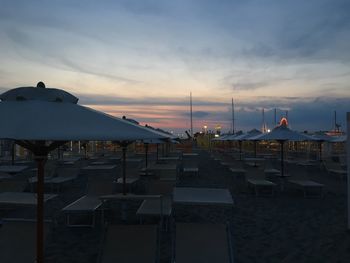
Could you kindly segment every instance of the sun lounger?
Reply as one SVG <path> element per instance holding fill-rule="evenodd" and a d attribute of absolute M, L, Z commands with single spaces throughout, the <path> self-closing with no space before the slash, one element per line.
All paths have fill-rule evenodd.
<path fill-rule="evenodd" d="M 183 173 L 185 174 L 192 173 L 190 174 L 195 174 L 197 177 L 199 174 L 199 168 L 197 167 L 183 167 Z"/>
<path fill-rule="evenodd" d="M 102 180 L 105 178 L 100 178 L 90 177 L 87 188 L 87 194 L 81 197 L 72 203 L 63 208 L 62 210 L 66 215 L 66 224 L 71 227 L 76 226 L 80 227 L 81 226 L 87 226 L 94 227 L 96 220 L 96 213 L 98 209 L 102 206 L 102 202 L 99 197 L 104 194 L 108 194 L 113 193 L 113 182 L 110 180 Z M 86 214 L 91 215 L 91 221 L 89 222 L 77 223 L 71 218 L 75 215 L 81 215 Z"/>
<path fill-rule="evenodd" d="M 4 220 L 2 226 L 0 226 L 0 263 L 20 263 L 35 262 L 36 254 L 36 222 L 27 220 L 12 220 L 10 221 Z M 45 235 L 46 237 L 49 231 L 45 231 Z M 49 226 L 45 226 L 45 230 L 47 230 Z"/>
<path fill-rule="evenodd" d="M 276 185 L 276 184 L 270 181 L 263 179 L 247 179 L 248 188 L 249 187 L 253 187 L 254 189 L 255 195 L 258 196 L 262 191 L 267 189 L 271 196 L 275 195 L 274 194 L 274 189 Z"/>
<path fill-rule="evenodd" d="M 2 192 L 4 193 L 0 193 L 0 206 L 12 206 L 10 207 L 17 206 L 36 206 L 37 204 L 37 196 L 35 193 L 21 192 Z M 54 198 L 58 196 L 54 194 L 45 194 L 44 197 L 44 202 L 45 202 Z"/>
<path fill-rule="evenodd" d="M 301 189 L 303 191 L 304 197 L 307 197 L 312 195 L 312 192 L 316 192 L 318 195 L 319 196 L 323 197 L 323 189 L 324 185 L 310 180 L 289 180 L 288 182 L 296 187 Z M 313 191 L 314 189 L 315 191 Z"/>
<path fill-rule="evenodd" d="M 133 262 L 137 263 L 141 262 L 146 263 L 154 263 L 159 261 L 159 231 L 157 225 L 108 225 L 101 250 L 102 252 L 99 258 L 99 263 L 133 263 Z"/>
<path fill-rule="evenodd" d="M 331 160 L 325 160 L 324 162 L 324 166 L 329 175 L 335 175 L 339 177 L 341 179 L 343 179 L 347 177 L 347 171 L 343 169 L 342 168 L 340 164 L 335 162 Z"/>
<path fill-rule="evenodd" d="M 171 182 L 165 182 L 159 181 L 157 182 L 153 182 L 149 184 L 148 190 L 148 194 L 153 195 L 160 195 L 160 198 L 157 199 L 153 198 L 152 199 L 148 198 L 144 200 L 138 209 L 136 213 L 140 217 L 141 221 L 143 217 L 149 216 L 153 216 L 160 217 L 161 221 L 161 227 L 163 221 L 164 223 L 163 216 L 167 219 L 165 222 L 165 229 L 167 229 L 168 223 L 171 217 L 172 213 L 172 194 L 175 183 Z"/>
<path fill-rule="evenodd" d="M 173 262 L 180 263 L 185 263 L 187 262 L 192 263 L 196 262 L 207 263 L 217 262 L 215 263 L 233 262 L 233 258 L 230 232 L 227 225 L 221 224 L 205 224 L 183 223 L 177 223 L 176 226 L 175 250 Z"/>

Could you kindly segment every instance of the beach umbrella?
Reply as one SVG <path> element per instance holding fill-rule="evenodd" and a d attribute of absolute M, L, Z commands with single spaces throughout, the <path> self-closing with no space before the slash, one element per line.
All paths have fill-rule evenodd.
<path fill-rule="evenodd" d="M 240 132 L 241 133 L 236 133 L 233 137 L 233 135 L 227 138 L 227 140 L 232 141 L 238 141 L 239 145 L 239 152 L 240 160 L 242 160 L 242 145 L 243 139 L 247 134 Z"/>
<path fill-rule="evenodd" d="M 256 138 L 258 136 L 262 134 L 262 132 L 256 129 L 254 129 L 250 131 L 242 138 L 245 141 L 253 141 L 254 147 L 254 156 L 256 159 L 257 155 L 257 142 L 259 141 L 251 138 Z"/>
<path fill-rule="evenodd" d="M 156 157 L 158 161 L 159 144 L 164 144 L 165 142 L 165 140 L 157 139 L 145 139 L 147 140 L 143 140 L 143 142 L 145 145 L 152 144 L 156 144 Z M 146 162 L 146 169 L 147 167 L 147 160 Z M 146 150 L 146 154 L 147 156 L 147 152 Z"/>
<path fill-rule="evenodd" d="M 0 117 L 2 124 L 0 127 L 0 138 L 13 140 L 19 145 L 29 150 L 34 154 L 38 169 L 37 178 L 37 262 L 42 263 L 44 260 L 43 226 L 44 210 L 44 165 L 50 152 L 70 140 L 90 140 L 113 141 L 125 142 L 147 138 L 152 139 L 163 137 L 159 134 L 140 126 L 95 110 L 77 104 L 78 98 L 63 90 L 57 89 L 46 88 L 43 82 L 39 82 L 37 87 L 22 87 L 10 90 L 0 95 Z"/>
<path fill-rule="evenodd" d="M 269 141 L 273 140 L 278 142 L 280 143 L 281 165 L 281 177 L 284 177 L 284 143 L 287 141 L 309 141 L 313 139 L 308 136 L 292 130 L 287 127 L 287 123 L 282 119 L 282 120 L 279 126 L 275 127 L 271 132 L 262 134 L 251 138 L 253 140 L 262 140 Z"/>
<path fill-rule="evenodd" d="M 322 162 L 322 144 L 325 142 L 332 142 L 333 138 L 331 136 L 324 134 L 315 134 L 311 136 L 310 136 L 314 141 L 318 142 L 319 150 L 319 161 Z"/>

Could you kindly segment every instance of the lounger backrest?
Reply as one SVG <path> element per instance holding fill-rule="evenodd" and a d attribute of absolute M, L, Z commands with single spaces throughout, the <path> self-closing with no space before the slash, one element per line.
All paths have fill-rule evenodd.
<path fill-rule="evenodd" d="M 176 223 L 176 230 L 175 253 L 175 261 L 178 263 L 189 263 L 196 262 L 207 263 L 205 262 L 226 263 L 232 261 L 231 249 L 230 238 L 228 235 L 227 226 L 223 224 L 206 224 L 184 223 Z"/>
<path fill-rule="evenodd" d="M 137 263 L 141 262 L 146 263 L 153 263 L 157 261 L 158 249 L 158 229 L 156 225 L 110 225 L 107 229 L 102 250 L 101 263 Z"/>

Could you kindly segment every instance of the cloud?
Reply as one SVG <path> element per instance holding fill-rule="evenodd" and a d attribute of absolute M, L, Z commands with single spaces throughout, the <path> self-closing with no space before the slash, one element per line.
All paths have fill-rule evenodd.
<path fill-rule="evenodd" d="M 270 83 L 264 82 L 237 82 L 232 84 L 233 90 L 255 90 L 261 88 L 262 88 L 268 85 Z"/>
<path fill-rule="evenodd" d="M 200 111 L 193 111 L 192 114 L 193 118 L 197 118 L 201 119 L 206 118 L 210 116 L 210 112 Z M 186 113 L 181 114 L 187 117 L 191 116 L 190 115 L 190 113 L 188 112 L 184 112 Z"/>

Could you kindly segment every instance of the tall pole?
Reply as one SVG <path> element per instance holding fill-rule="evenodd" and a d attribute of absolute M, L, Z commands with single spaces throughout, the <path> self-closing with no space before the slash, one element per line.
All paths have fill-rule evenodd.
<path fill-rule="evenodd" d="M 266 131 L 265 116 L 264 107 L 262 110 L 262 132 L 265 133 Z"/>
<path fill-rule="evenodd" d="M 232 100 L 232 134 L 236 133 L 234 132 L 235 128 L 234 121 L 234 106 L 233 97 Z"/>
<path fill-rule="evenodd" d="M 347 112 L 347 154 L 347 174 L 348 196 L 348 230 L 350 230 L 350 140 L 349 142 L 350 136 L 350 112 Z"/>
<path fill-rule="evenodd" d="M 192 92 L 190 92 L 190 119 L 191 131 L 191 135 L 193 141 L 193 123 L 192 108 Z"/>

